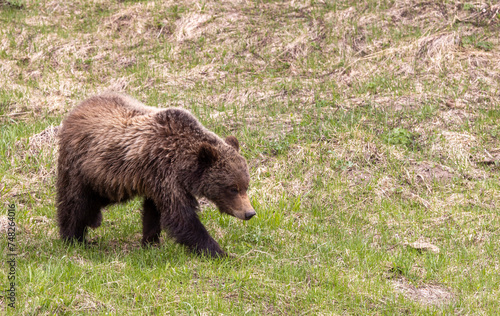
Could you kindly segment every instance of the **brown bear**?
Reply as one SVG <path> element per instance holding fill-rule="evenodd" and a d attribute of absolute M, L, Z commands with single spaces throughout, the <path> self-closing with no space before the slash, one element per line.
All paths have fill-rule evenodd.
<path fill-rule="evenodd" d="M 197 214 L 199 207 L 196 197 L 205 197 L 214 203 L 220 211 L 246 221 L 256 214 L 250 203 L 247 193 L 249 182 L 249 173 L 246 161 L 239 153 L 239 141 L 233 136 L 229 136 L 224 140 L 201 125 L 194 116 L 187 111 L 179 108 L 160 109 L 146 106 L 129 96 L 113 93 L 108 93 L 90 98 L 80 104 L 66 117 L 60 130 L 57 187 L 57 217 L 62 239 L 84 242 L 86 229 L 100 226 L 102 218 L 101 209 L 107 205 L 126 201 L 135 196 L 144 197 L 142 214 L 143 226 L 142 245 L 159 242 L 160 233 L 163 228 L 179 243 L 198 253 L 213 256 L 221 256 L 225 254 L 200 221 Z"/>

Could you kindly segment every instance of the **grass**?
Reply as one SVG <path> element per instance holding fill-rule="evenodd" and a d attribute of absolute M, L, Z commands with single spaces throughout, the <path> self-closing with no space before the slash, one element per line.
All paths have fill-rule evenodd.
<path fill-rule="evenodd" d="M 16 204 L 16 310 L 8 307 L 8 263 L 2 259 L 0 309 L 5 314 L 122 314 L 353 314 L 357 315 L 406 314 L 470 314 L 495 315 L 500 309 L 500 215 L 500 120 L 499 43 L 500 7 L 493 2 L 423 1 L 253 1 L 249 2 L 75 1 L 0 0 L 0 174 L 1 180 L 0 251 L 9 253 L 5 226 L 9 204 Z M 110 89 L 125 92 L 148 104 L 161 107 L 180 106 L 192 111 L 206 127 L 222 136 L 236 135 L 251 171 L 250 197 L 258 215 L 247 223 L 222 215 L 211 205 L 204 204 L 200 216 L 212 235 L 232 257 L 221 261 L 197 257 L 164 236 L 160 248 L 141 248 L 140 200 L 106 209 L 103 225 L 88 234 L 95 246 L 65 245 L 59 240 L 55 218 L 56 127 L 71 108 L 88 96 Z"/>

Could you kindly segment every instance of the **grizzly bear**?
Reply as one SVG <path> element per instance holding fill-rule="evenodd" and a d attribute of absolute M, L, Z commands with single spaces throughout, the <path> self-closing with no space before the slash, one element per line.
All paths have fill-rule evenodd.
<path fill-rule="evenodd" d="M 57 215 L 60 234 L 63 240 L 84 242 L 88 227 L 95 228 L 101 224 L 102 216 L 101 209 L 110 204 L 124 202 L 136 196 L 144 197 L 142 214 L 143 230 L 142 245 L 158 243 L 162 228 L 176 241 L 195 252 L 215 257 L 226 255 L 218 244 L 209 234 L 197 216 L 198 207 L 197 197 L 205 197 L 216 205 L 220 211 L 246 221 L 256 214 L 250 203 L 247 193 L 249 182 L 249 173 L 246 161 L 239 153 L 239 141 L 233 136 L 229 136 L 224 140 L 202 126 L 194 116 L 187 111 L 179 108 L 160 109 L 147 106 L 128 96 L 115 93 L 108 93 L 89 98 L 77 106 L 65 119 L 60 130 L 57 185 Z"/>

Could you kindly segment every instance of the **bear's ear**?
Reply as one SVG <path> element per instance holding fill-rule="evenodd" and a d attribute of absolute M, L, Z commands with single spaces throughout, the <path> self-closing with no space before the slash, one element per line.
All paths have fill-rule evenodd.
<path fill-rule="evenodd" d="M 239 151 L 239 143 L 236 137 L 231 135 L 232 136 L 227 136 L 225 140 L 226 143 L 231 146 L 237 151 Z"/>
<path fill-rule="evenodd" d="M 213 146 L 207 143 L 202 143 L 198 153 L 198 160 L 200 164 L 206 167 L 210 166 L 216 162 L 219 156 L 217 149 Z"/>

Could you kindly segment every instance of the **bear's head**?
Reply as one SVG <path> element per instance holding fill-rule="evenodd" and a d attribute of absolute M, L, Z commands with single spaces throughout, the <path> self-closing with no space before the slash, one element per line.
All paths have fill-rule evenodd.
<path fill-rule="evenodd" d="M 239 143 L 235 136 L 227 136 L 224 146 L 216 146 L 206 143 L 201 144 L 198 154 L 198 162 L 203 170 L 201 178 L 200 188 L 201 194 L 216 204 L 220 212 L 231 215 L 243 220 L 247 220 L 257 214 L 251 205 L 247 192 L 250 178 L 248 168 L 246 161 L 239 153 Z"/>

